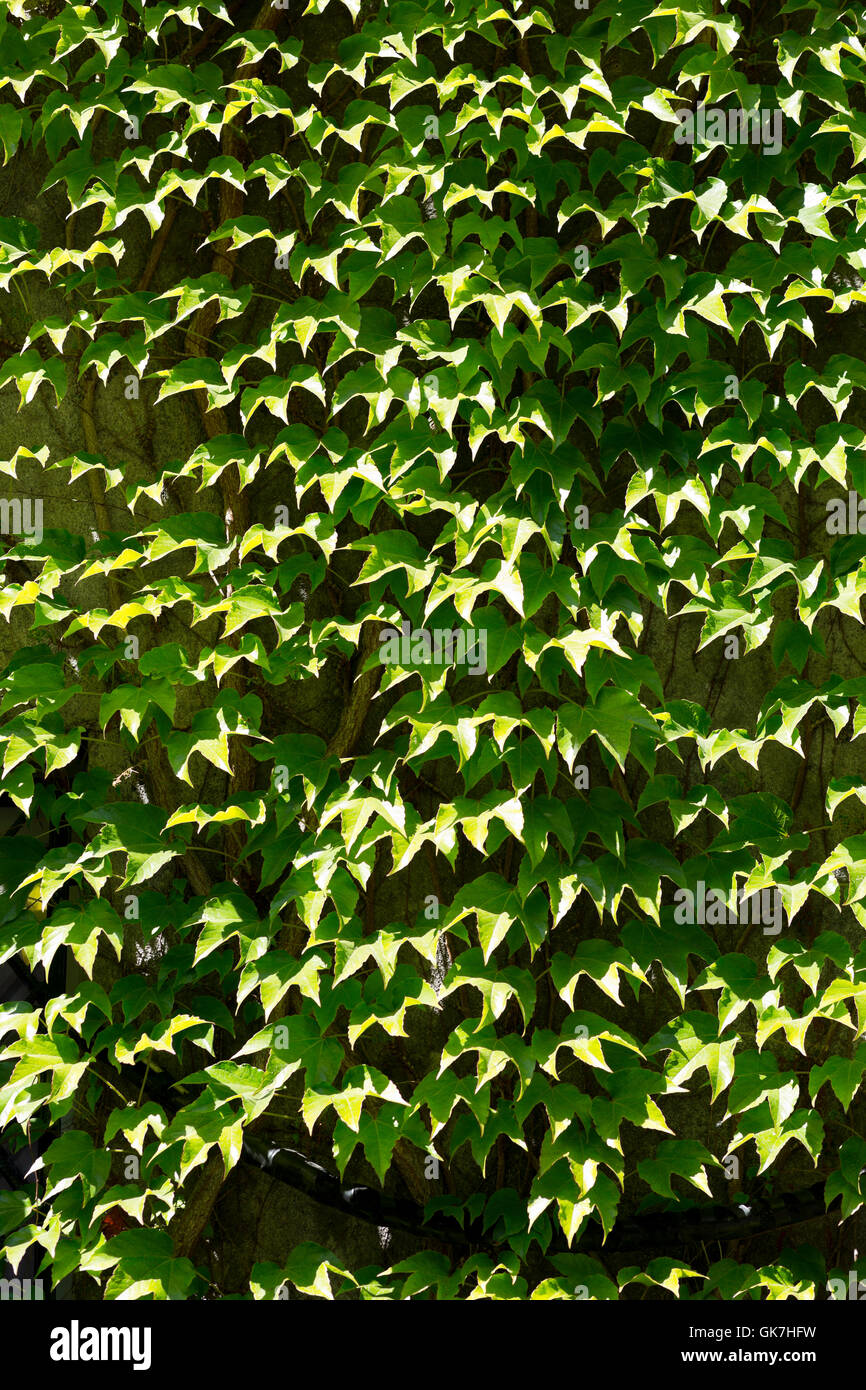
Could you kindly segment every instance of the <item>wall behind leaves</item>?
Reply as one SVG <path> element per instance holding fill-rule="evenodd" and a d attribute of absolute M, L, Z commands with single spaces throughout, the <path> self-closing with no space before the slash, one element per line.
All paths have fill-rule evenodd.
<path fill-rule="evenodd" d="M 0 6 L 0 527 L 3 546 L 0 788 L 9 826 L 1 847 L 0 960 L 32 975 L 35 993 L 0 1006 L 0 1137 L 9 1155 L 38 1143 L 41 1161 L 27 1186 L 0 1192 L 4 1258 L 13 1266 L 37 1249 L 43 1275 L 83 1298 L 673 1298 L 826 1298 L 863 1246 L 866 862 L 862 597 L 866 587 L 864 255 L 864 14 L 795 0 L 785 6 L 459 3 L 49 3 Z M 241 1162 L 244 1131 L 396 1197 L 476 1223 L 475 1250 L 352 1222 Z M 779 1199 L 819 1182 L 835 1213 L 779 1234 L 622 1253 L 605 1239 L 623 1217 L 712 1202 Z M 38 983 L 57 959 L 62 979 L 40 999 Z"/>

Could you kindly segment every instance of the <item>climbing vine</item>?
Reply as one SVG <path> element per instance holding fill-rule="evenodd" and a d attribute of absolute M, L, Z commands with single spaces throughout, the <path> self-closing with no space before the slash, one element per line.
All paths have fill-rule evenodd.
<path fill-rule="evenodd" d="M 863 596 L 866 591 L 864 13 L 811 1 L 654 7 L 650 0 L 447 0 L 45 4 L 9 0 L 0 7 L 0 450 L 3 583 L 0 595 L 0 794 L 13 819 L 0 847 L 0 956 L 29 994 L 0 1006 L 0 1144 L 40 1155 L 28 1181 L 0 1192 L 3 1256 L 13 1266 L 37 1248 L 43 1274 L 99 1298 L 221 1298 L 219 1206 L 230 1184 L 261 1182 L 262 1154 L 313 1198 L 355 1183 L 362 1217 L 426 1210 L 429 1237 L 405 1220 L 409 1254 L 360 1265 L 335 1240 L 288 1240 L 279 1262 L 250 1253 L 245 1297 L 543 1299 L 827 1297 L 850 1277 L 866 1186 L 862 1083 L 866 1062 L 866 788 Z M 732 1234 L 665 1250 L 661 1213 L 783 1199 L 820 1183 L 808 1238 Z"/>

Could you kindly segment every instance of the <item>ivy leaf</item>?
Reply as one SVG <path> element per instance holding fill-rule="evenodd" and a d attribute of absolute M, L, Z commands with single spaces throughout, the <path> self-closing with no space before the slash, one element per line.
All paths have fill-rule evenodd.
<path fill-rule="evenodd" d="M 663 1050 L 669 1053 L 665 1063 L 665 1074 L 673 1085 L 679 1086 L 697 1071 L 706 1069 L 712 1086 L 712 1099 L 716 1100 L 723 1090 L 727 1088 L 734 1076 L 734 1054 L 738 1039 L 721 1040 L 719 1023 L 707 1014 L 693 1011 L 684 1014 L 674 1023 L 656 1033 L 648 1044 L 648 1056 Z"/>
<path fill-rule="evenodd" d="M 713 1162 L 712 1155 L 700 1144 L 694 1141 L 664 1140 L 659 1144 L 655 1159 L 638 1160 L 638 1170 L 641 1176 L 654 1191 L 665 1197 L 675 1198 L 676 1194 L 671 1186 L 671 1177 L 675 1175 L 683 1177 L 708 1196 L 712 1196 L 706 1174 L 706 1164 Z"/>
<path fill-rule="evenodd" d="M 143 1229 L 122 1232 L 106 1243 L 106 1254 L 115 1264 L 105 1292 L 109 1298 L 152 1298 L 158 1301 L 183 1299 L 195 1277 L 195 1267 L 187 1257 L 175 1258 L 171 1237 L 167 1232 Z"/>
<path fill-rule="evenodd" d="M 848 1110 L 854 1096 L 860 1088 L 863 1072 L 866 1068 L 866 1044 L 861 1044 L 857 1049 L 853 1058 L 849 1060 L 839 1057 L 833 1057 L 820 1066 L 815 1066 L 811 1069 L 809 1079 L 809 1096 L 813 1101 L 823 1085 L 829 1081 L 834 1092 L 842 1105 L 844 1112 Z"/>

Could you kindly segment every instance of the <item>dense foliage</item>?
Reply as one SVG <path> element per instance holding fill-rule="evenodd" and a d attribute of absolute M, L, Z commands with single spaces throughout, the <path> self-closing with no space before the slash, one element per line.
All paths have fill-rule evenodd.
<path fill-rule="evenodd" d="M 47 4 L 7 0 L 0 13 L 1 299 L 5 558 L 0 792 L 19 815 L 1 848 L 0 960 L 45 971 L 69 954 L 59 985 L 0 1011 L 0 1131 L 8 1150 L 43 1143 L 34 1185 L 0 1195 L 6 1259 L 39 1246 L 45 1273 L 102 1299 L 301 1295 L 378 1298 L 826 1297 L 830 1279 L 848 1280 L 866 1177 L 861 1081 L 866 1065 L 866 866 L 862 596 L 866 593 L 864 280 L 866 215 L 865 15 L 809 0 L 773 4 L 447 0 Z M 223 1282 L 219 1251 L 241 1235 L 216 1217 L 229 1185 L 264 1181 L 239 1161 L 245 1128 L 371 1185 L 484 1225 L 491 1248 L 466 1251 L 418 1238 L 403 1259 L 361 1263 L 338 1241 L 285 1239 L 279 1261 L 250 1246 L 245 1288 Z M 622 1214 L 803 1187 L 820 1178 L 843 1215 L 782 1239 L 607 1257 L 603 1239 Z"/>

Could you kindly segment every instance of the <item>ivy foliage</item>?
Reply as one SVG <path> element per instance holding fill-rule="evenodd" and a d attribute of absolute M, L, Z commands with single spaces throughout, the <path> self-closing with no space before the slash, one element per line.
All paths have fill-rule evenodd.
<path fill-rule="evenodd" d="M 244 1128 L 486 1228 L 496 1253 L 451 1251 L 436 1241 L 372 1268 L 310 1241 L 253 1266 L 246 1296 L 544 1299 L 815 1297 L 834 1269 L 814 1245 L 661 1254 L 615 1268 L 603 1246 L 620 1214 L 823 1180 L 850 1229 L 866 1193 L 861 1085 L 866 1063 L 866 842 L 858 737 L 866 728 L 861 604 L 866 572 L 856 493 L 866 493 L 863 328 L 866 215 L 863 12 L 799 0 L 776 6 L 491 0 L 310 0 L 310 4 L 7 3 L 0 13 L 0 128 L 4 175 L 39 166 L 45 226 L 5 205 L 0 221 L 4 333 L 17 302 L 31 310 L 26 333 L 4 344 L 0 383 L 28 422 L 40 401 L 77 425 L 68 449 L 28 428 L 0 464 L 11 497 L 47 497 L 43 533 L 7 538 L 2 613 L 17 634 L 0 678 L 0 789 L 21 820 L 3 843 L 0 957 L 36 971 L 69 953 L 65 982 L 45 1002 L 7 1003 L 0 1013 L 0 1130 L 12 1150 L 45 1135 L 36 1186 L 0 1195 L 6 1259 L 36 1246 L 52 1279 L 89 1276 L 105 1299 L 224 1296 L 207 1254 L 221 1184 L 240 1180 Z M 701 131 L 699 110 L 766 113 L 762 142 Z M 738 895 L 779 905 L 781 925 L 720 913 Z M 717 712 L 723 681 L 741 685 L 741 723 Z M 825 527 L 825 500 L 836 497 L 855 526 Z M 151 1098 L 148 1073 L 171 1078 L 172 1104 Z M 64 510 L 65 494 L 90 509 L 86 526 Z M 684 893 L 716 908 L 683 917 Z"/>

